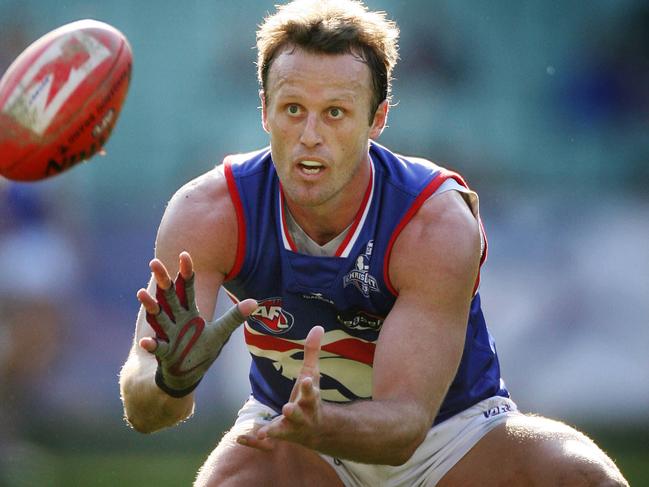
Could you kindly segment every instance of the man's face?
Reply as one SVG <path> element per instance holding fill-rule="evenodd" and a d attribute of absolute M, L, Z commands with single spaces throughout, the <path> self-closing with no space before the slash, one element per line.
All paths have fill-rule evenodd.
<path fill-rule="evenodd" d="M 285 50 L 276 57 L 269 70 L 266 93 L 261 95 L 263 128 L 270 134 L 272 157 L 286 197 L 295 204 L 313 208 L 329 202 L 343 201 L 343 192 L 347 190 L 362 193 L 366 188 L 361 184 L 368 171 L 359 171 L 368 161 L 369 138 L 377 138 L 384 126 L 387 113 L 387 101 L 380 106 L 370 125 L 369 118 L 372 89 L 370 69 L 360 59 L 351 54 L 327 55 L 311 53 L 298 48 Z"/>

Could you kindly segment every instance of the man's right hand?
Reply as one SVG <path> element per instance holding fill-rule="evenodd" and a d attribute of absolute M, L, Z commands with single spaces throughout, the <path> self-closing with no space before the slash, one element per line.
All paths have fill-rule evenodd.
<path fill-rule="evenodd" d="M 183 251 L 179 257 L 179 272 L 174 283 L 161 261 L 155 258 L 151 261 L 150 266 L 156 282 L 156 294 L 154 298 L 146 289 L 140 289 L 136 295 L 145 309 L 147 321 L 156 333 L 156 337 L 147 337 L 140 339 L 139 346 L 155 356 L 158 362 L 155 380 L 158 387 L 173 397 L 182 397 L 192 392 L 216 358 L 234 330 L 258 307 L 254 299 L 247 299 L 234 306 L 220 318 L 212 322 L 207 322 L 201 317 L 195 301 L 193 264 L 189 253 Z"/>

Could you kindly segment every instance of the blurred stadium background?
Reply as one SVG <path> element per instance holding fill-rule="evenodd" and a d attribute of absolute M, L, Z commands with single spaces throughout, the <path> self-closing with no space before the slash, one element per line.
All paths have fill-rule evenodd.
<path fill-rule="evenodd" d="M 379 141 L 398 151 L 422 155 L 461 172 L 481 196 L 481 208 L 490 246 L 481 289 L 488 322 L 497 342 L 505 378 L 521 408 L 556 417 L 585 429 L 615 458 L 633 485 L 649 485 L 649 10 L 649 3 L 639 0 L 476 2 L 465 0 L 367 0 L 368 6 L 387 10 L 402 28 L 401 62 L 397 69 L 390 125 Z M 137 306 L 135 291 L 146 283 L 156 228 L 168 198 L 178 186 L 219 162 L 225 154 L 264 146 L 267 140 L 260 126 L 253 51 L 255 26 L 276 2 L 267 0 L 156 2 L 69 0 L 0 0 L 0 73 L 32 41 L 59 25 L 85 17 L 113 23 L 129 37 L 135 55 L 134 74 L 127 102 L 105 155 L 56 179 L 36 184 L 0 183 L 0 486 L 190 486 L 195 471 L 230 422 L 247 393 L 247 353 L 238 334 L 198 391 L 196 417 L 177 428 L 147 437 L 131 431 L 123 422 L 116 377 L 130 347 Z"/>

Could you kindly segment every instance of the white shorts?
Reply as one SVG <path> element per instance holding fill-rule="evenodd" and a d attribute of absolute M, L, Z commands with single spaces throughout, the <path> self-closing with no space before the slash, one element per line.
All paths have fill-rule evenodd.
<path fill-rule="evenodd" d="M 430 429 L 425 439 L 412 456 L 405 464 L 398 466 L 372 465 L 337 459 L 321 453 L 322 458 L 333 467 L 346 487 L 434 487 L 440 479 L 489 431 L 506 420 L 509 416 L 520 414 L 515 403 L 511 399 L 498 396 L 494 396 L 480 402 Z M 278 415 L 275 411 L 251 397 L 240 410 L 235 425 L 242 425 L 247 422 L 262 424 L 271 420 Z"/>

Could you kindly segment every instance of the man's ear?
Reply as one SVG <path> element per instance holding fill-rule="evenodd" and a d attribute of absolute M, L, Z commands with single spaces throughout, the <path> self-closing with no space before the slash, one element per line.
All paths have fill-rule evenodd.
<path fill-rule="evenodd" d="M 259 90 L 259 96 L 261 103 L 261 110 L 262 126 L 264 130 L 269 134 L 269 130 L 267 120 L 267 113 L 266 98 L 264 90 Z"/>
<path fill-rule="evenodd" d="M 377 139 L 381 134 L 384 128 L 386 127 L 389 108 L 389 102 L 385 100 L 379 104 L 375 113 L 370 130 L 369 137 L 373 139 Z"/>

